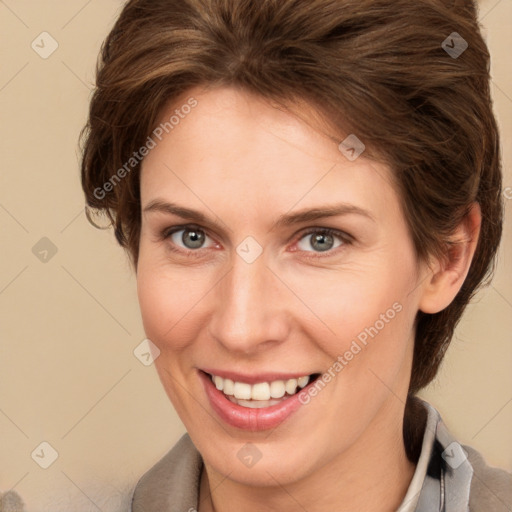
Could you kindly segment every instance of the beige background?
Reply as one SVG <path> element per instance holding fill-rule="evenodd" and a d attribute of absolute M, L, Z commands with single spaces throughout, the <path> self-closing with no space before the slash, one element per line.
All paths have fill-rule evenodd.
<path fill-rule="evenodd" d="M 14 488 L 25 500 L 28 511 L 77 512 L 99 510 L 106 512 L 128 510 L 131 491 L 138 477 L 173 445 L 185 430 L 164 394 L 153 367 L 143 365 L 132 352 L 144 338 L 135 292 L 135 282 L 124 253 L 117 247 L 111 232 L 93 229 L 85 219 L 79 179 L 77 137 L 85 120 L 97 53 L 122 4 L 116 0 L 51 0 L 43 2 L 24 0 L 0 0 L 0 106 L 1 126 L 0 218 L 1 248 L 0 285 L 0 492 Z M 506 201 L 506 231 L 494 284 L 479 294 L 464 316 L 438 379 L 423 395 L 440 410 L 446 423 L 459 440 L 480 450 L 491 463 L 512 470 L 512 198 Z M 506 186 L 512 186 L 512 71 L 510 67 L 512 0 L 483 0 L 480 15 L 493 57 L 493 95 L 502 132 Z M 31 42 L 45 30 L 59 43 L 56 51 L 44 60 L 31 47 Z M 31 250 L 44 236 L 51 240 L 58 252 L 43 263 Z M 37 465 L 51 452 L 38 446 L 47 441 L 60 455 L 47 470 Z"/>

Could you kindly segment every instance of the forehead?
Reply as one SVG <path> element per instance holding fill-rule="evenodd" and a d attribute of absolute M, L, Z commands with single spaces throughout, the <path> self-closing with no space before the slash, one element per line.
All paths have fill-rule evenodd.
<path fill-rule="evenodd" d="M 205 92 L 194 88 L 163 111 L 159 122 L 161 127 L 175 115 L 173 128 L 164 132 L 142 164 L 141 191 L 143 204 L 158 197 L 171 200 L 181 198 L 200 208 L 201 201 L 218 205 L 238 207 L 240 212 L 259 212 L 261 205 L 276 204 L 283 210 L 343 201 L 362 206 L 373 211 L 376 217 L 398 206 L 398 200 L 392 184 L 391 170 L 386 166 L 368 159 L 362 155 L 355 161 L 349 161 L 334 141 L 321 130 L 311 108 L 303 108 L 299 117 L 284 110 L 277 108 L 260 98 L 243 91 L 230 88 L 221 88 Z M 193 109 L 180 109 L 192 99 L 197 102 Z M 307 116 L 312 115 L 310 124 Z"/>

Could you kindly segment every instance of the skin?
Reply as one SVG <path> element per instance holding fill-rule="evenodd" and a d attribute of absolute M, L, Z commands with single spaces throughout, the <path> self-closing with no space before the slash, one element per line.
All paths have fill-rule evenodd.
<path fill-rule="evenodd" d="M 146 334 L 162 351 L 154 363 L 164 387 L 206 464 L 201 480 L 199 512 L 258 511 L 395 511 L 404 497 L 416 466 L 406 459 L 402 435 L 402 422 L 412 363 L 415 318 L 417 311 L 438 312 L 452 302 L 467 273 L 479 234 L 480 212 L 476 204 L 453 238 L 461 242 L 446 265 L 433 260 L 428 264 L 418 262 L 388 167 L 368 160 L 363 155 L 351 163 L 322 131 L 246 92 L 229 87 L 210 90 L 192 89 L 183 98 L 196 97 L 199 105 L 144 158 L 141 176 L 142 227 L 137 275 L 139 300 Z M 198 377 L 197 368 L 229 369 L 247 374 L 284 371 L 305 374 L 325 372 L 363 330 L 375 323 L 396 302 L 403 307 L 320 393 L 275 429 L 257 432 L 241 431 L 222 422 L 212 410 Z M 374 220 L 353 213 L 293 225 L 274 227 L 276 220 L 283 214 L 335 205 L 343 201 L 369 211 Z M 144 211 L 153 201 L 170 202 L 202 212 L 209 220 L 205 226 L 162 211 Z M 309 228 L 331 228 L 352 236 L 352 244 L 334 237 L 333 249 L 319 251 L 305 232 Z M 182 240 L 183 232 L 164 238 L 165 229 L 189 224 L 203 229 L 207 239 L 200 249 L 187 249 Z M 235 250 L 250 235 L 263 247 L 262 255 L 249 265 Z M 239 461 L 236 453 L 249 441 L 261 452 L 261 459 L 250 469 Z M 162 119 L 170 117 L 176 105 L 162 113 Z"/>

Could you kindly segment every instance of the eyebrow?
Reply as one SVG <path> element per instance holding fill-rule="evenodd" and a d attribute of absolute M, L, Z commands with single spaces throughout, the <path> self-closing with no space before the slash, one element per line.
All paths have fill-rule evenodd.
<path fill-rule="evenodd" d="M 376 223 L 374 215 L 368 211 L 358 206 L 346 203 L 339 203 L 334 205 L 324 207 L 304 209 L 293 213 L 288 213 L 281 215 L 273 225 L 272 229 L 303 223 L 314 221 L 325 218 L 347 215 L 357 215 L 362 216 Z M 199 211 L 168 202 L 157 199 L 145 206 L 143 212 L 157 212 L 175 215 L 187 220 L 202 224 L 215 224 L 206 215 Z"/>

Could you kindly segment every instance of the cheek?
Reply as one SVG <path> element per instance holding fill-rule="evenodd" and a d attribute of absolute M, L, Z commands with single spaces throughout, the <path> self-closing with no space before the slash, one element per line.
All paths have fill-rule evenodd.
<path fill-rule="evenodd" d="M 318 270 L 294 275 L 289 274 L 287 278 L 291 288 L 307 307 L 309 311 L 303 308 L 303 318 L 311 318 L 308 322 L 303 321 L 301 325 L 307 329 L 309 338 L 314 340 L 331 361 L 336 361 L 339 356 L 345 357 L 352 370 L 350 374 L 358 368 L 363 372 L 368 370 L 369 366 L 388 368 L 390 372 L 396 371 L 404 357 L 412 332 L 414 318 L 416 313 L 413 294 L 408 293 L 415 287 L 412 272 L 413 259 L 402 258 L 398 259 L 391 254 L 385 255 L 379 254 L 375 260 L 358 265 L 354 264 L 348 265 L 335 272 L 327 271 L 324 278 Z"/>
<path fill-rule="evenodd" d="M 290 286 L 311 312 L 311 316 L 315 316 L 319 322 L 323 323 L 341 339 L 356 335 L 379 320 L 381 314 L 394 319 L 397 307 L 393 310 L 393 305 L 397 302 L 402 303 L 404 299 L 405 284 L 391 279 L 383 272 L 368 272 L 346 273 L 342 271 L 338 273 L 329 273 L 324 280 L 317 275 L 309 275 L 305 274 L 296 277 L 295 282 Z"/>
<path fill-rule="evenodd" d="M 139 274 L 137 280 L 138 296 L 143 323 L 146 334 L 162 351 L 165 348 L 166 340 L 171 338 L 173 329 L 179 321 L 180 317 L 184 315 L 183 307 L 186 299 L 180 282 L 167 278 L 162 278 L 155 270 L 146 272 L 143 269 Z"/>
<path fill-rule="evenodd" d="M 164 265 L 156 259 L 154 253 L 141 244 L 137 275 L 137 292 L 144 328 L 147 336 L 162 350 L 166 338 L 179 318 L 179 313 L 181 309 L 178 298 L 183 299 L 183 284 L 179 278 L 179 274 L 171 275 L 168 271 L 164 272 Z"/>
<path fill-rule="evenodd" d="M 137 293 L 145 332 L 148 338 L 159 347 L 162 352 L 170 350 L 179 350 L 189 344 L 189 340 L 194 339 L 196 333 L 191 331 L 200 327 L 201 323 L 198 317 L 208 300 L 208 291 L 213 286 L 209 269 L 195 270 L 173 267 L 159 257 L 152 257 L 141 251 L 137 274 Z"/>

